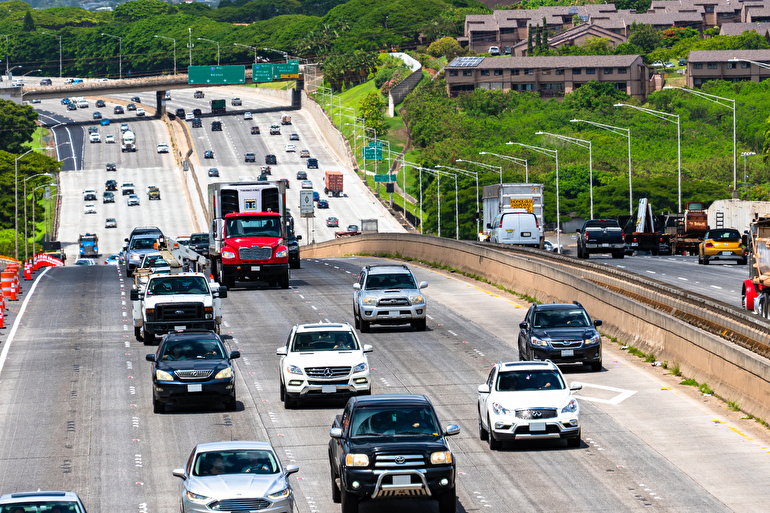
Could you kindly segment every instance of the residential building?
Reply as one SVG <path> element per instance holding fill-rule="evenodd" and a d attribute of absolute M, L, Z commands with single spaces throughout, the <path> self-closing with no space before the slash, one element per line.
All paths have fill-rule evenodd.
<path fill-rule="evenodd" d="M 720 50 L 716 51 L 690 51 L 686 74 L 686 86 L 692 88 L 699 88 L 706 82 L 713 80 L 720 80 L 737 82 L 749 80 L 759 82 L 770 78 L 770 69 L 763 68 L 752 62 L 760 62 L 770 67 L 770 50 Z"/>

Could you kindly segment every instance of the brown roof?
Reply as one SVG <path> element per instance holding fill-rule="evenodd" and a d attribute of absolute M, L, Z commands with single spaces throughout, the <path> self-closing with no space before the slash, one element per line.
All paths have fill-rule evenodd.
<path fill-rule="evenodd" d="M 543 68 L 548 69 L 553 68 L 594 67 L 628 67 L 634 64 L 637 60 L 641 63 L 641 57 L 637 55 L 620 55 L 618 56 L 554 56 L 532 57 L 502 57 L 486 58 L 474 68 L 479 69 Z"/>
<path fill-rule="evenodd" d="M 597 37 L 602 37 L 609 38 L 612 40 L 620 38 L 625 41 L 625 37 L 610 31 L 598 25 L 587 24 L 583 24 L 566 30 L 548 38 L 548 44 L 555 45 L 564 40 L 570 40 L 586 33 L 589 33 Z"/>
<path fill-rule="evenodd" d="M 726 23 L 721 26 L 720 35 L 735 36 L 740 35 L 748 31 L 755 31 L 764 37 L 770 29 L 770 23 L 763 22 L 761 23 Z"/>
<path fill-rule="evenodd" d="M 717 50 L 713 51 L 690 51 L 688 59 L 690 63 L 715 62 L 725 62 L 733 58 L 744 59 L 762 62 L 766 62 L 770 61 L 770 50 Z"/>

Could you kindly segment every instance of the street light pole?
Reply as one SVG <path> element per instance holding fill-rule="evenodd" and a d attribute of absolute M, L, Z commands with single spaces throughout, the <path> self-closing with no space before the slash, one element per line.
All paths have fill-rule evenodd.
<path fill-rule="evenodd" d="M 254 51 L 254 64 L 257 64 L 257 47 L 250 46 L 237 43 L 234 43 L 234 46 L 239 46 L 248 48 Z M 252 79 L 253 81 L 253 76 Z"/>
<path fill-rule="evenodd" d="M 475 213 L 477 229 L 476 232 L 481 233 L 479 230 L 479 224 L 480 220 L 479 217 L 480 213 L 479 206 L 479 185 L 478 172 L 465 170 L 461 168 L 459 168 L 441 165 L 438 165 L 435 167 L 451 169 L 467 176 L 475 177 L 476 185 L 476 213 Z M 460 162 L 459 158 L 457 161 Z"/>
<path fill-rule="evenodd" d="M 105 33 L 101 33 L 102 36 L 107 36 L 119 40 L 119 79 L 122 79 L 122 37 L 112 35 Z"/>
<path fill-rule="evenodd" d="M 214 43 L 217 45 L 217 66 L 221 65 L 220 64 L 220 43 L 216 41 L 204 38 L 198 37 L 197 40 L 201 40 L 209 42 Z"/>
<path fill-rule="evenodd" d="M 503 173 L 502 166 L 496 166 L 478 162 L 465 160 L 461 159 L 457 159 L 456 162 L 461 162 L 473 164 L 488 169 L 494 169 L 498 170 L 500 178 L 500 184 L 504 183 L 503 182 Z"/>
<path fill-rule="evenodd" d="M 5 37 L 6 39 L 6 46 L 5 50 L 6 56 L 6 75 L 7 77 L 10 71 L 9 62 L 9 35 L 0 35 L 0 37 Z"/>
<path fill-rule="evenodd" d="M 177 69 L 176 48 L 176 40 L 173 38 L 168 37 L 164 36 L 155 35 L 154 38 L 159 38 L 163 39 L 172 40 L 173 42 L 174 67 L 174 75 L 177 75 Z"/>
<path fill-rule="evenodd" d="M 556 202 L 557 226 L 556 230 L 557 236 L 557 249 L 559 254 L 561 254 L 560 233 L 560 211 L 559 176 L 559 171 L 558 150 L 553 150 L 524 144 L 515 142 L 508 142 L 507 145 L 517 145 L 537 152 L 555 158 L 556 166 Z"/>
<path fill-rule="evenodd" d="M 552 133 L 540 132 L 536 132 L 536 135 L 548 135 L 558 139 L 584 147 L 589 149 L 589 172 L 590 206 L 590 218 L 594 220 L 593 197 L 592 156 L 592 145 L 591 141 L 584 140 Z"/>
<path fill-rule="evenodd" d="M 28 222 L 27 205 L 28 201 L 27 192 L 27 181 L 36 177 L 45 176 L 53 178 L 54 175 L 47 173 L 41 173 L 28 177 L 24 181 L 24 236 L 25 234 L 24 242 L 25 262 L 28 258 Z"/>
<path fill-rule="evenodd" d="M 36 243 L 35 232 L 36 234 L 35 223 L 35 210 L 36 206 L 35 195 L 35 191 L 41 188 L 48 187 L 52 184 L 50 183 L 44 184 L 32 189 L 33 201 L 33 245 L 32 252 L 33 256 L 35 255 Z"/>
<path fill-rule="evenodd" d="M 479 152 L 479 155 L 490 155 L 494 156 L 516 163 L 525 167 L 525 182 L 529 184 L 528 173 L 528 162 L 526 159 L 522 159 L 515 157 L 499 154 L 488 152 Z"/>
<path fill-rule="evenodd" d="M 744 158 L 744 195 L 746 195 L 747 191 L 747 178 L 746 169 L 747 157 L 756 155 L 756 153 L 754 152 L 742 152 L 741 156 Z"/>
<path fill-rule="evenodd" d="M 18 236 L 19 232 L 18 227 L 18 161 L 25 156 L 30 153 L 34 151 L 44 150 L 46 148 L 32 148 L 27 151 L 15 159 L 15 174 L 14 187 L 15 209 L 15 257 L 18 261 Z"/>
<path fill-rule="evenodd" d="M 188 28 L 188 38 L 189 58 L 189 62 L 188 66 L 192 66 L 192 50 L 193 46 L 191 38 L 191 28 L 192 27 Z M 189 69 L 188 72 L 189 74 Z"/>
<path fill-rule="evenodd" d="M 57 35 L 46 32 L 42 32 L 42 34 L 51 36 L 59 39 L 59 77 L 60 79 L 62 76 L 62 36 Z"/>

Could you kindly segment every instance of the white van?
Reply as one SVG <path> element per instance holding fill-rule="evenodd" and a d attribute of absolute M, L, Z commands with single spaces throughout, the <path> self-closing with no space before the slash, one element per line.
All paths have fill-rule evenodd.
<path fill-rule="evenodd" d="M 88 101 L 84 99 L 82 99 L 78 101 L 78 108 L 88 108 L 89 106 Z"/>
<path fill-rule="evenodd" d="M 505 244 L 520 245 L 535 247 L 540 247 L 541 241 L 539 224 L 536 216 L 525 209 L 511 209 L 498 214 L 491 225 L 487 226 L 490 231 L 490 242 Z"/>

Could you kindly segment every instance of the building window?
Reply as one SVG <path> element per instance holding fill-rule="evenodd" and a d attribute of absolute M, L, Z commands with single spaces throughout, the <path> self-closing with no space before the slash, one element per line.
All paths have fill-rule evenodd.
<path fill-rule="evenodd" d="M 449 70 L 449 76 L 454 77 L 458 76 L 458 71 L 456 70 Z"/>
<path fill-rule="evenodd" d="M 524 71 L 524 75 L 534 75 L 534 70 L 532 69 L 525 69 Z"/>
<path fill-rule="evenodd" d="M 527 20 L 517 20 L 517 27 L 520 28 L 527 28 Z"/>
<path fill-rule="evenodd" d="M 617 68 L 617 73 L 620 74 L 627 74 L 627 68 L 623 67 L 621 68 Z"/>
<path fill-rule="evenodd" d="M 564 75 L 565 71 L 564 69 L 559 69 L 555 70 L 555 75 Z"/>
<path fill-rule="evenodd" d="M 518 69 L 512 69 L 511 71 L 511 75 L 514 76 L 519 76 L 520 72 L 520 70 Z"/>
<path fill-rule="evenodd" d="M 541 70 L 540 73 L 542 75 L 551 75 L 552 70 L 548 69 L 543 69 L 545 70 Z"/>
<path fill-rule="evenodd" d="M 494 71 L 494 75 L 497 76 L 502 76 L 503 74 L 503 70 L 501 69 L 495 69 Z"/>
<path fill-rule="evenodd" d="M 609 75 L 613 74 L 613 68 L 604 68 L 603 70 L 603 74 L 605 75 Z"/>
<path fill-rule="evenodd" d="M 627 86 L 626 82 L 616 82 L 615 85 L 615 89 L 619 90 L 620 91 L 627 91 Z"/>
<path fill-rule="evenodd" d="M 705 13 L 713 13 L 714 11 L 714 6 L 706 6 L 704 7 Z"/>
<path fill-rule="evenodd" d="M 718 67 L 718 63 L 713 62 L 709 62 L 708 64 L 707 62 L 707 69 L 717 69 Z"/>
<path fill-rule="evenodd" d="M 488 76 L 490 75 L 490 71 L 488 70 L 481 70 L 480 73 L 481 76 Z"/>
<path fill-rule="evenodd" d="M 586 73 L 587 75 L 591 75 L 595 74 L 595 68 L 586 68 Z"/>
<path fill-rule="evenodd" d="M 581 75 L 582 73 L 582 69 L 580 68 L 576 68 L 572 70 L 572 74 L 575 75 Z"/>
<path fill-rule="evenodd" d="M 727 69 L 736 69 L 737 67 L 737 63 L 733 62 L 728 62 L 726 66 Z"/>
<path fill-rule="evenodd" d="M 499 31 L 501 35 L 504 34 L 511 34 L 516 32 L 516 27 L 504 27 L 499 29 Z"/>
<path fill-rule="evenodd" d="M 473 76 L 473 71 L 471 70 L 463 70 L 463 76 Z"/>
<path fill-rule="evenodd" d="M 513 83 L 515 84 L 511 84 L 511 90 L 516 91 L 531 91 L 535 90 L 535 85 L 530 83 L 528 84 L 519 84 Z"/>
<path fill-rule="evenodd" d="M 694 69 L 703 69 L 703 64 L 701 63 L 694 63 L 693 66 Z"/>
<path fill-rule="evenodd" d="M 751 64 L 752 63 L 745 62 L 741 62 L 741 68 L 746 69 L 750 68 Z"/>

